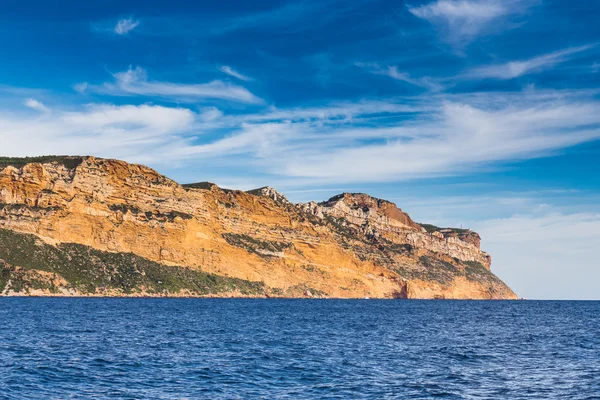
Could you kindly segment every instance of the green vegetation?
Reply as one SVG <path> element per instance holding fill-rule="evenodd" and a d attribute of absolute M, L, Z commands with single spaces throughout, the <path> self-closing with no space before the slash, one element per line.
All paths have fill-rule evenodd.
<path fill-rule="evenodd" d="M 498 278 L 489 270 L 479 262 L 475 261 L 463 261 L 463 264 L 465 264 L 465 275 L 468 280 L 481 282 L 485 281 L 492 282 L 498 284 L 503 284 L 503 282 Z"/>
<path fill-rule="evenodd" d="M 35 212 L 44 211 L 44 210 L 49 211 L 57 211 L 61 209 L 61 207 L 57 206 L 44 207 L 34 206 L 29 206 L 25 204 L 21 204 L 19 203 L 15 204 L 11 203 L 0 203 L 0 211 L 5 210 L 12 212 L 19 212 L 21 213 L 27 210 L 30 210 Z"/>
<path fill-rule="evenodd" d="M 6 264 L 0 260 L 0 293 L 3 291 L 6 286 L 11 275 L 11 267 Z"/>
<path fill-rule="evenodd" d="M 362 261 L 370 261 L 378 265 L 395 270 L 396 263 L 395 256 L 411 256 L 413 253 L 413 247 L 409 244 L 405 244 L 395 243 L 383 237 L 372 238 L 358 239 L 360 243 L 356 241 L 350 242 L 341 241 L 340 244 L 346 249 L 350 250 Z"/>
<path fill-rule="evenodd" d="M 209 190 L 217 185 L 211 182 L 206 181 L 204 182 L 199 182 L 186 184 L 182 184 L 183 187 L 187 189 L 200 189 Z"/>
<path fill-rule="evenodd" d="M 178 217 L 182 219 L 187 220 L 193 219 L 193 215 L 191 214 L 181 212 L 177 211 L 171 211 L 165 214 L 160 214 L 162 213 L 157 214 L 159 217 L 166 216 L 167 219 L 171 221 Z"/>
<path fill-rule="evenodd" d="M 465 267 L 465 272 L 467 277 L 470 277 L 475 278 L 482 275 L 485 275 L 488 271 L 480 262 L 476 261 L 464 261 Z"/>
<path fill-rule="evenodd" d="M 326 225 L 332 228 L 339 235 L 338 242 L 344 248 L 353 251 L 361 261 L 371 261 L 379 265 L 387 266 L 395 264 L 394 256 L 399 255 L 410 256 L 414 250 L 410 244 L 401 244 L 393 242 L 383 237 L 377 237 L 370 235 L 364 235 L 358 230 L 349 225 L 348 221 L 344 218 L 340 218 L 329 215 L 325 215 L 324 220 Z"/>
<path fill-rule="evenodd" d="M 341 199 L 343 199 L 346 194 L 347 193 L 341 193 L 334 196 L 329 198 L 329 199 L 322 203 L 324 203 L 335 202 Z"/>
<path fill-rule="evenodd" d="M 0 292 L 2 292 L 6 287 L 9 280 L 10 280 L 10 289 L 15 292 L 24 293 L 30 293 L 31 290 L 43 290 L 53 294 L 58 293 L 58 289 L 54 283 L 54 279 L 57 277 L 55 273 L 50 277 L 45 277 L 38 271 L 26 270 L 5 265 L 4 270 L 6 274 L 6 279 L 3 283 L 0 277 Z M 2 275 L 2 271 L 0 271 L 0 275 Z"/>
<path fill-rule="evenodd" d="M 344 218 L 340 218 L 329 215 L 324 216 L 325 223 L 331 227 L 339 234 L 346 238 L 363 241 L 363 239 L 357 235 L 358 231 L 348 226 L 348 221 Z"/>
<path fill-rule="evenodd" d="M 455 228 L 448 227 L 446 228 L 442 228 L 434 225 L 428 224 L 419 223 L 420 226 L 426 229 L 427 232 L 430 233 L 437 231 L 445 230 L 449 230 L 458 234 L 471 232 L 470 231 L 469 229 Z"/>
<path fill-rule="evenodd" d="M 304 264 L 299 266 L 301 267 L 301 268 L 311 273 L 316 273 L 323 276 L 329 276 L 329 273 L 313 265 L 308 265 Z"/>
<path fill-rule="evenodd" d="M 412 254 L 413 250 L 413 246 L 407 243 L 401 243 L 403 244 L 393 242 L 384 238 L 377 239 L 379 243 L 377 244 L 378 250 L 386 254 L 390 252 L 396 254 L 408 256 Z"/>
<path fill-rule="evenodd" d="M 140 293 L 144 288 L 147 293 L 164 295 L 175 294 L 185 291 L 192 295 L 205 295 L 236 291 L 244 295 L 263 295 L 267 289 L 263 282 L 255 282 L 234 278 L 230 278 L 182 267 L 167 266 L 129 253 L 113 253 L 101 251 L 78 244 L 62 244 L 56 247 L 41 242 L 33 235 L 18 233 L 0 228 L 0 259 L 10 264 L 19 266 L 26 270 L 36 270 L 54 273 L 68 282 L 68 287 L 86 293 L 101 293 L 112 290 L 125 294 Z M 25 278 L 9 270 L 8 274 L 14 289 L 24 289 L 48 284 Z M 7 280 L 7 267 L 0 264 L 0 283 Z"/>
<path fill-rule="evenodd" d="M 232 193 L 236 192 L 236 190 L 218 187 L 217 185 L 211 182 L 206 181 L 204 182 L 198 182 L 194 183 L 182 184 L 181 186 L 188 190 L 191 189 L 198 189 L 209 190 L 215 187 L 219 188 L 222 191 L 226 193 Z"/>
<path fill-rule="evenodd" d="M 482 284 L 487 284 L 490 295 L 494 296 L 499 290 L 499 288 L 505 288 L 506 290 L 510 290 L 508 286 L 500 279 L 493 274 L 493 273 L 480 263 L 476 261 L 465 261 L 465 275 L 468 280 L 478 282 Z"/>
<path fill-rule="evenodd" d="M 300 222 L 305 222 L 307 221 L 314 225 L 323 225 L 323 224 L 322 220 L 313 214 L 312 213 L 300 211 L 298 208 L 294 207 L 293 210 L 296 214 Z M 286 209 L 288 209 L 287 206 Z"/>
<path fill-rule="evenodd" d="M 121 212 L 125 214 L 129 212 L 136 215 L 142 212 L 138 207 L 130 205 L 124 204 L 109 204 L 109 209 L 112 211 L 117 212 Z"/>
<path fill-rule="evenodd" d="M 295 205 L 291 204 L 284 196 L 280 194 L 273 197 L 269 196 L 270 195 L 263 194 L 263 190 L 270 187 L 265 186 L 263 187 L 246 191 L 245 193 L 260 197 L 264 197 L 269 198 L 275 202 L 279 206 L 285 208 L 289 212 L 293 210 L 297 212 L 298 210 Z"/>
<path fill-rule="evenodd" d="M 268 297 L 284 297 L 284 293 L 283 289 L 279 288 L 271 288 L 271 292 L 269 296 L 268 294 Z"/>
<path fill-rule="evenodd" d="M 260 188 L 254 189 L 246 191 L 246 193 L 258 196 L 262 196 L 262 190 L 266 188 L 267 187 L 262 187 Z"/>
<path fill-rule="evenodd" d="M 289 296 L 299 296 L 322 297 L 327 297 L 328 293 L 324 292 L 324 291 L 313 288 L 305 284 L 297 284 L 286 289 L 285 293 Z"/>
<path fill-rule="evenodd" d="M 319 269 L 312 265 L 301 265 L 301 269 L 302 268 L 309 272 L 314 272 L 321 269 Z"/>
<path fill-rule="evenodd" d="M 254 238 L 248 235 L 242 234 L 224 233 L 222 236 L 230 245 L 238 247 L 267 259 L 271 257 L 267 254 L 263 252 L 280 252 L 293 247 L 293 243 L 273 241 L 265 241 Z"/>
<path fill-rule="evenodd" d="M 434 281 L 444 285 L 450 284 L 452 280 L 458 277 L 465 277 L 471 281 L 489 285 L 491 294 L 497 287 L 505 287 L 506 285 L 489 270 L 479 262 L 475 261 L 464 261 L 456 260 L 456 265 L 430 256 L 421 256 L 418 261 L 423 268 L 417 268 L 410 266 L 398 266 L 394 269 L 406 279 L 418 279 L 428 281 Z"/>
<path fill-rule="evenodd" d="M 237 205 L 233 202 L 223 202 L 219 200 L 217 200 L 220 205 L 222 205 L 227 208 L 235 208 L 236 206 Z"/>
<path fill-rule="evenodd" d="M 0 170 L 2 170 L 8 166 L 12 166 L 18 168 L 22 167 L 29 163 L 51 163 L 55 162 L 63 165 L 69 169 L 74 169 L 82 163 L 84 159 L 83 157 L 73 156 L 64 156 L 48 155 L 50 156 L 28 157 L 0 157 Z"/>
<path fill-rule="evenodd" d="M 167 220 L 173 222 L 175 218 L 179 217 L 185 220 L 189 220 L 193 218 L 192 214 L 185 213 L 177 211 L 170 211 L 166 213 L 155 212 L 149 211 L 144 212 L 137 207 L 131 205 L 123 204 L 112 204 L 108 206 L 112 211 L 126 213 L 130 213 L 135 215 L 144 214 L 147 219 L 152 219 L 150 218 Z"/>
<path fill-rule="evenodd" d="M 433 232 L 441 230 L 443 228 L 440 228 L 434 225 L 429 224 L 419 223 L 419 225 L 425 229 L 428 233 L 433 233 Z"/>
<path fill-rule="evenodd" d="M 458 267 L 448 262 L 440 260 L 430 256 L 420 256 L 419 261 L 421 268 L 399 266 L 395 268 L 405 279 L 418 279 L 426 281 L 433 281 L 442 284 L 450 284 L 454 278 L 462 274 Z"/>

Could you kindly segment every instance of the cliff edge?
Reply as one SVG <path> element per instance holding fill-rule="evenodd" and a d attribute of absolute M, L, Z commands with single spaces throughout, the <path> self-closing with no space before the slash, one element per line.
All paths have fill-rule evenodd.
<path fill-rule="evenodd" d="M 0 295 L 152 296 L 403 298 L 446 298 L 513 299 L 517 296 L 490 271 L 491 257 L 481 250 L 479 234 L 468 230 L 436 227 L 415 222 L 393 203 L 361 193 L 344 193 L 320 203 L 294 204 L 273 188 L 266 187 L 247 192 L 223 189 L 209 182 L 181 185 L 145 166 L 92 157 L 51 157 L 22 159 L 0 158 Z"/>

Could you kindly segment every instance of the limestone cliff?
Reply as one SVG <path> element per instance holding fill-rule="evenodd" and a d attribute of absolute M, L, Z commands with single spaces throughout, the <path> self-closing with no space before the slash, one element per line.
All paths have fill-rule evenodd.
<path fill-rule="evenodd" d="M 424 298 L 516 298 L 515 294 L 490 271 L 491 258 L 480 249 L 480 236 L 468 230 L 444 229 L 418 224 L 392 203 L 362 194 L 341 194 L 321 203 L 294 204 L 272 188 L 266 187 L 247 192 L 222 189 L 208 182 L 183 186 L 142 165 L 91 157 L 44 157 L 36 159 L 0 159 L 0 293 L 7 295 L 35 295 L 222 296 Z"/>

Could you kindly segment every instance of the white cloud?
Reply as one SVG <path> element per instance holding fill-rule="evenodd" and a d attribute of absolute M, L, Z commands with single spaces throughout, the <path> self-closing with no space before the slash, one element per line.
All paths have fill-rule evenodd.
<path fill-rule="evenodd" d="M 151 105 L 126 105 L 92 104 L 75 111 L 52 107 L 54 111 L 36 119 L 14 110 L 0 112 L 0 141 L 7 156 L 18 156 L 49 154 L 91 154 L 166 167 L 173 164 L 239 168 L 220 178 L 223 182 L 246 182 L 249 188 L 258 175 L 269 183 L 287 181 L 288 188 L 308 184 L 391 181 L 429 176 L 453 175 L 469 172 L 488 164 L 541 156 L 581 142 L 600 138 L 600 102 L 583 92 L 532 92 L 471 96 L 429 95 L 416 98 L 340 103 L 327 106 L 286 109 L 268 109 L 256 114 L 227 115 L 215 107 L 206 107 L 195 113 L 189 109 Z M 520 295 L 529 298 L 598 298 L 596 279 L 598 275 L 597 250 L 600 246 L 600 213 L 568 211 L 543 204 L 543 199 L 525 193 L 509 196 L 441 199 L 428 203 L 422 199 L 397 202 L 417 219 L 439 223 L 450 215 L 483 235 L 482 248 L 493 255 L 493 270 Z M 32 99 L 28 106 L 37 110 L 44 105 Z M 485 215 L 485 210 L 494 209 L 494 216 Z"/>
<path fill-rule="evenodd" d="M 72 86 L 74 90 L 80 93 L 85 93 L 87 90 L 89 85 L 87 82 L 83 82 L 81 83 L 75 84 Z"/>
<path fill-rule="evenodd" d="M 199 119 L 206 122 L 213 121 L 217 120 L 223 117 L 223 113 L 222 111 L 215 107 L 206 107 L 202 109 L 200 114 L 198 115 L 198 119 Z"/>
<path fill-rule="evenodd" d="M 409 101 L 397 101 L 383 100 L 379 101 L 371 100 L 363 100 L 365 101 L 331 103 L 323 106 L 311 107 L 281 108 L 271 107 L 267 110 L 260 113 L 243 115 L 239 118 L 245 122 L 271 122 L 288 121 L 297 123 L 304 122 L 312 122 L 318 125 L 338 125 L 342 123 L 348 124 L 353 122 L 357 117 L 364 118 L 379 115 L 423 112 L 432 108 Z"/>
<path fill-rule="evenodd" d="M 554 151 L 580 143 L 600 138 L 600 103 L 592 100 L 576 104 L 555 99 L 551 102 L 537 102 L 512 106 L 502 105 L 487 108 L 463 102 L 446 101 L 434 111 L 421 114 L 416 119 L 400 120 L 391 127 L 333 127 L 305 126 L 303 139 L 308 142 L 297 141 L 295 149 L 275 168 L 287 175 L 331 182 L 390 181 L 423 177 L 457 175 L 486 164 L 532 158 L 550 154 Z"/>
<path fill-rule="evenodd" d="M 230 156 L 235 156 L 242 175 L 248 172 L 242 165 L 252 165 L 252 171 L 301 183 L 321 184 L 326 183 L 388 182 L 430 177 L 451 176 L 469 173 L 474 170 L 504 163 L 552 155 L 564 148 L 600 138 L 600 102 L 593 98 L 569 93 L 543 93 L 533 91 L 519 94 L 488 94 L 480 96 L 425 96 L 414 99 L 400 99 L 396 102 L 371 102 L 341 104 L 318 108 L 268 110 L 257 114 L 225 115 L 204 124 L 203 131 L 211 134 L 191 145 L 171 148 L 171 153 L 164 153 L 164 159 L 189 160 L 200 158 L 212 165 L 231 162 Z"/>
<path fill-rule="evenodd" d="M 130 105 L 119 106 L 103 104 L 87 106 L 76 112 L 57 111 L 43 119 L 33 119 L 11 113 L 0 113 L 0 142 L 10 144 L 3 147 L 3 152 L 9 156 L 19 156 L 49 154 L 65 154 L 82 155 L 87 154 L 110 157 L 142 162 L 158 159 L 163 148 L 175 145 L 185 145 L 187 135 L 194 130 L 197 115 L 187 109 L 145 105 L 136 106 Z"/>
<path fill-rule="evenodd" d="M 482 193 L 448 197 L 432 197 L 405 190 L 402 198 L 391 198 L 417 221 L 425 221 L 440 226 L 462 226 L 470 228 L 481 234 L 483 250 L 492 255 L 492 270 L 520 296 L 532 299 L 600 299 L 597 282 L 600 277 L 600 265 L 597 261 L 597 250 L 600 245 L 600 210 L 597 193 L 558 189 L 518 192 L 493 191 L 489 186 Z M 437 186 L 436 193 L 442 193 L 446 190 Z"/>
<path fill-rule="evenodd" d="M 510 162 L 551 155 L 564 148 L 600 138 L 600 101 L 586 92 L 540 92 L 533 90 L 513 94 L 431 95 L 374 101 L 347 102 L 318 107 L 268 109 L 252 114 L 226 114 L 214 107 L 205 107 L 194 113 L 190 109 L 153 106 L 121 106 L 93 105 L 76 112 L 56 109 L 41 121 L 6 113 L 1 120 L 3 142 L 20 152 L 45 153 L 59 145 L 64 147 L 59 153 L 91 153 L 140 161 L 140 155 L 154 163 L 225 165 L 233 176 L 270 175 L 274 180 L 288 179 L 291 187 L 303 184 L 389 182 L 431 177 L 460 175 Z M 142 152 L 137 142 L 147 143 Z M 36 139 L 23 141 L 31 134 Z M 29 146 L 33 141 L 42 147 Z"/>
<path fill-rule="evenodd" d="M 167 167 L 175 163 L 231 167 L 235 164 L 241 171 L 220 178 L 225 182 L 246 182 L 249 188 L 258 175 L 269 182 L 287 180 L 290 189 L 295 181 L 307 184 L 388 181 L 425 176 L 458 174 L 475 169 L 486 163 L 539 156 L 566 146 L 600 137 L 600 104 L 590 99 L 558 97 L 535 96 L 521 103 L 506 98 L 484 109 L 477 101 L 458 98 L 434 108 L 388 104 L 383 114 L 373 114 L 383 103 L 341 104 L 322 109 L 314 108 L 269 111 L 251 116 L 228 116 L 210 106 L 197 113 L 188 109 L 148 105 L 127 105 L 93 104 L 76 111 L 62 111 L 56 107 L 42 118 L 33 119 L 17 112 L 0 112 L 0 142 L 7 157 L 47 154 L 90 154 Z M 493 271 L 513 287 L 518 294 L 530 298 L 598 298 L 596 278 L 598 274 L 597 251 L 600 246 L 600 214 L 587 212 L 569 213 L 547 205 L 526 193 L 512 196 L 490 196 L 477 199 L 480 209 L 501 209 L 501 213 L 520 213 L 503 218 L 496 217 L 474 220 L 475 199 L 454 198 L 427 203 L 423 199 L 397 202 L 416 218 L 430 222 L 463 214 L 461 222 L 482 234 L 482 247 L 493 255 Z M 372 126 L 382 116 L 400 115 L 400 120 L 388 127 Z M 416 112 L 422 115 L 409 124 L 402 116 Z M 213 138 L 224 130 L 229 133 L 219 139 Z M 255 122 L 243 121 L 252 116 Z"/>
<path fill-rule="evenodd" d="M 396 66 L 391 66 L 387 68 L 387 69 L 385 74 L 390 77 L 394 79 L 404 81 L 411 84 L 427 88 L 436 91 L 442 90 L 443 86 L 434 82 L 431 78 L 427 77 L 417 79 L 411 78 L 409 74 L 404 72 L 399 72 Z"/>
<path fill-rule="evenodd" d="M 416 7 L 409 6 L 408 9 L 413 15 L 426 20 L 438 28 L 445 41 L 455 45 L 462 45 L 469 42 L 488 31 L 491 26 L 503 17 L 522 12 L 530 5 L 531 1 L 517 0 L 438 0 L 425 5 Z"/>
<path fill-rule="evenodd" d="M 591 45 L 574 47 L 546 54 L 522 61 L 514 61 L 503 64 L 485 66 L 476 68 L 469 71 L 462 76 L 465 78 L 483 78 L 506 79 L 512 79 L 520 76 L 538 72 L 544 69 L 549 68 L 569 60 L 572 55 L 582 52 L 591 48 Z"/>
<path fill-rule="evenodd" d="M 211 143 L 186 147 L 179 150 L 170 156 L 179 157 L 194 157 L 200 155 L 208 157 L 214 157 L 217 155 L 225 156 L 241 154 L 248 154 L 250 151 L 254 156 L 262 158 L 274 156 L 278 152 L 284 151 L 289 141 L 301 135 L 300 127 L 287 122 L 281 122 L 277 123 L 243 124 L 234 134 Z"/>
<path fill-rule="evenodd" d="M 101 130 L 107 128 L 117 131 L 126 132 L 132 132 L 141 130 L 146 133 L 153 133 L 160 134 L 172 132 L 180 132 L 185 128 L 189 128 L 194 120 L 194 113 L 184 108 L 170 108 L 158 106 L 144 105 L 137 106 L 129 105 L 118 106 L 102 104 L 87 106 L 84 112 L 65 112 L 59 117 L 58 121 L 66 124 L 70 127 L 89 129 L 92 131 L 96 129 Z"/>
<path fill-rule="evenodd" d="M 234 77 L 240 80 L 245 81 L 250 81 L 254 80 L 252 78 L 242 74 L 238 72 L 232 68 L 228 66 L 220 66 L 218 69 L 222 72 L 226 74 Z"/>
<path fill-rule="evenodd" d="M 51 111 L 42 103 L 32 98 L 29 98 L 25 100 L 24 104 L 25 106 L 37 111 L 47 113 Z"/>
<path fill-rule="evenodd" d="M 118 35 L 125 35 L 132 31 L 140 24 L 139 20 L 135 20 L 132 18 L 123 18 L 118 21 L 114 28 L 114 32 Z"/>
<path fill-rule="evenodd" d="M 396 66 L 389 66 L 383 67 L 375 63 L 364 63 L 358 62 L 354 64 L 359 67 L 367 69 L 370 72 L 374 74 L 387 76 L 393 79 L 428 89 L 432 91 L 440 91 L 444 89 L 443 85 L 431 77 L 413 78 L 408 73 L 399 71 Z"/>
<path fill-rule="evenodd" d="M 475 227 L 482 236 L 485 249 L 493 255 L 493 270 L 501 271 L 501 277 L 505 279 L 519 295 L 529 298 L 538 299 L 600 299 L 598 284 L 600 269 L 598 262 L 598 250 L 600 246 L 600 213 L 581 213 L 569 214 L 552 211 L 518 215 L 502 219 L 494 219 L 477 223 Z"/>
<path fill-rule="evenodd" d="M 188 84 L 154 81 L 150 81 L 145 70 L 139 67 L 134 68 L 130 68 L 126 71 L 113 74 L 115 81 L 114 83 L 106 83 L 100 86 L 94 85 L 85 85 L 85 90 L 92 91 L 104 94 L 127 96 L 153 96 L 178 100 L 184 102 L 193 102 L 203 99 L 217 99 L 233 101 L 252 104 L 257 104 L 262 103 L 262 100 L 243 87 L 233 84 L 217 80 L 206 83 L 198 84 Z"/>

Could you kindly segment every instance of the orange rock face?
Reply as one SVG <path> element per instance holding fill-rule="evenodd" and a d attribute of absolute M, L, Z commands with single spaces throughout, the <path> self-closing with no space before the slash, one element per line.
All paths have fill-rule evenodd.
<path fill-rule="evenodd" d="M 273 189 L 267 187 L 248 192 L 224 190 L 210 184 L 202 188 L 185 187 L 144 166 L 91 157 L 70 159 L 68 165 L 60 162 L 32 163 L 21 166 L 8 166 L 0 171 L 0 228 L 35 235 L 47 244 L 74 243 L 109 252 L 129 253 L 170 266 L 183 266 L 224 276 L 262 282 L 274 291 L 292 297 L 311 297 L 318 293 L 329 297 L 350 298 L 517 298 L 510 289 L 490 272 L 491 258 L 479 248 L 479 235 L 470 231 L 425 229 L 392 203 L 362 194 L 343 194 L 321 203 L 293 204 Z"/>

